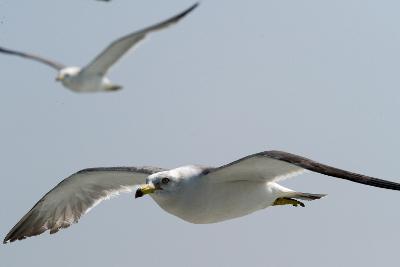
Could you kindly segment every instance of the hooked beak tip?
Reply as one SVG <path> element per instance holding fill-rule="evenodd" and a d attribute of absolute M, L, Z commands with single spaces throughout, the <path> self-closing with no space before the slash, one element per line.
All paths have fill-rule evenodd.
<path fill-rule="evenodd" d="M 144 195 L 141 189 L 140 188 L 136 190 L 135 197 L 136 198 L 142 197 Z"/>
<path fill-rule="evenodd" d="M 144 185 L 140 185 L 135 194 L 135 198 L 141 197 L 147 194 L 149 194 L 154 193 L 156 189 L 154 185 L 152 184 L 142 184 Z"/>

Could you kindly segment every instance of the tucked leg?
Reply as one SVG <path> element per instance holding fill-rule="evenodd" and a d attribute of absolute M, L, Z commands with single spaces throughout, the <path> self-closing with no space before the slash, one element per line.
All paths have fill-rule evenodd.
<path fill-rule="evenodd" d="M 278 198 L 274 201 L 273 205 L 292 205 L 296 207 L 298 206 L 305 207 L 304 203 L 301 202 L 295 199 L 284 197 L 280 197 L 282 198 Z"/>

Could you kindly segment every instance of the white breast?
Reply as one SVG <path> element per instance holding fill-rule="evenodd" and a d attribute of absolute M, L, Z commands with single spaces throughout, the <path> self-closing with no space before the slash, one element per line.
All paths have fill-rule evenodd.
<path fill-rule="evenodd" d="M 242 181 L 215 183 L 207 183 L 199 177 L 196 182 L 192 182 L 189 186 L 185 188 L 184 192 L 169 196 L 155 195 L 152 196 L 159 206 L 168 212 L 186 221 L 197 224 L 214 223 L 238 217 L 240 217 L 272 205 L 279 193 L 276 191 L 275 184 L 271 183 Z"/>
<path fill-rule="evenodd" d="M 91 92 L 102 91 L 104 90 L 102 85 L 103 83 L 103 77 L 95 75 L 76 75 L 78 76 L 71 77 L 71 79 L 63 81 L 63 85 L 68 88 L 76 92 Z"/>

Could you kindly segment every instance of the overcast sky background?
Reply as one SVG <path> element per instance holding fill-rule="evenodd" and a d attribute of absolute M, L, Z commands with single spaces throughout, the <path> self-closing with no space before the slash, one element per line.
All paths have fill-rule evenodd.
<path fill-rule="evenodd" d="M 399 182 L 400 108 L 400 32 L 399 1 L 340 0 L 334 1 L 307 0 L 268 1 L 203 1 L 198 9 L 175 26 L 154 34 L 111 69 L 110 78 L 125 88 L 118 93 L 78 94 L 69 91 L 54 81 L 56 73 L 45 65 L 0 54 L 1 89 L 0 106 L 0 159 L 1 163 L 0 212 L 0 231 L 2 238 L 27 211 L 49 190 L 67 176 L 85 167 L 151 165 L 172 168 L 191 163 L 218 166 L 259 151 L 279 149 L 309 157 L 334 166 Z M 283 182 L 287 186 L 300 191 L 329 194 L 326 198 L 306 204 L 306 208 L 274 207 L 237 219 L 210 225 L 190 224 L 164 212 L 148 197 L 136 200 L 129 194 L 102 203 L 81 219 L 80 223 L 53 235 L 45 234 L 22 241 L 0 246 L 0 261 L 2 266 L 190 266 L 395 266 L 398 262 L 400 193 L 361 185 L 311 173 Z M 141 1 L 117 0 L 107 3 L 88 0 L 19 0 L 1 0 L 0 5 L 0 46 L 38 53 L 69 65 L 85 65 L 115 38 L 170 17 L 194 3 L 190 0 L 174 1 L 152 0 Z"/>

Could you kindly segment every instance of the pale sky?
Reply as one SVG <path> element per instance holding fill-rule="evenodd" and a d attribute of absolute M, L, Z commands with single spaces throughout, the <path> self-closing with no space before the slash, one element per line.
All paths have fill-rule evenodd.
<path fill-rule="evenodd" d="M 298 154 L 344 169 L 400 182 L 398 171 L 400 91 L 399 65 L 400 59 L 400 1 L 339 0 L 335 1 L 307 0 L 267 1 L 203 1 L 199 8 L 175 26 L 154 34 L 111 69 L 108 77 L 125 88 L 118 93 L 78 94 L 69 91 L 54 81 L 56 73 L 45 65 L 11 56 L 0 55 L 1 89 L 0 107 L 1 137 L 0 233 L 3 238 L 19 219 L 50 189 L 70 174 L 87 167 L 151 165 L 170 168 L 191 164 L 218 166 L 259 151 L 277 149 Z M 240 218 L 216 224 L 202 225 L 190 224 L 163 211 L 148 197 L 135 200 L 133 194 L 126 194 L 98 206 L 74 225 L 51 236 L 47 233 L 18 242 L 0 246 L 0 266 L 175 266 L 297 266 L 394 266 L 398 264 L 400 192 L 369 187 L 317 174 L 310 173 L 285 181 L 284 185 L 299 191 L 329 194 L 325 199 L 306 203 L 306 208 L 274 207 Z M 195 1 L 183 0 L 176 1 L 148 0 L 144 1 L 116 0 L 106 3 L 89 0 L 0 0 L 0 46 L 36 53 L 69 65 L 85 65 L 113 40 L 123 35 L 167 18 L 190 6 Z"/>

